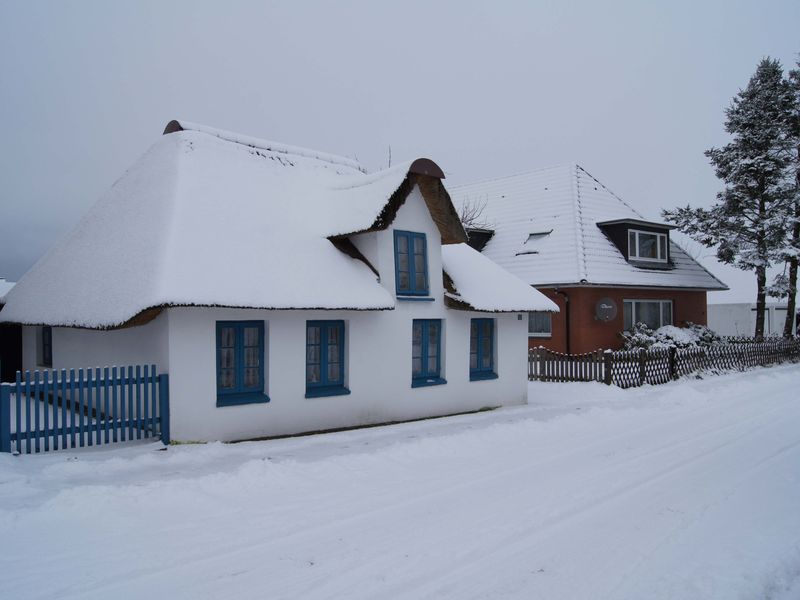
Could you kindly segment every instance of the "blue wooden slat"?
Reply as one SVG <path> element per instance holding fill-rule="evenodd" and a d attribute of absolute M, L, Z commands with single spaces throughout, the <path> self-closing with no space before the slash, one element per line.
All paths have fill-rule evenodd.
<path fill-rule="evenodd" d="M 110 422 L 109 399 L 109 389 L 110 385 L 109 376 L 109 367 L 104 367 L 104 389 L 103 393 L 104 399 L 104 412 L 103 419 L 104 443 L 108 444 L 110 440 L 110 436 L 109 432 Z"/>
<path fill-rule="evenodd" d="M 69 397 L 70 417 L 69 421 L 70 441 L 70 448 L 76 448 L 76 413 L 78 409 L 76 399 L 75 381 L 76 377 L 75 373 L 75 369 L 70 369 L 69 374 Z"/>
<path fill-rule="evenodd" d="M 117 367 L 113 366 L 111 370 L 112 386 L 112 403 L 113 417 L 111 421 L 112 425 L 112 439 L 115 444 L 118 440 L 119 413 L 118 394 Z"/>
<path fill-rule="evenodd" d="M 30 382 L 30 371 L 26 369 L 25 376 L 25 388 L 24 392 L 26 411 L 26 421 L 25 441 L 26 453 L 31 453 L 31 405 Z"/>
<path fill-rule="evenodd" d="M 141 423 L 144 437 L 146 438 L 150 436 L 149 431 L 149 366 L 144 364 L 143 371 L 143 419 Z"/>
<path fill-rule="evenodd" d="M 15 447 L 16 452 L 21 452 L 20 437 L 19 437 L 22 431 L 22 396 L 21 371 L 16 371 L 15 388 L 15 397 L 16 419 L 16 426 L 15 431 L 17 435 L 17 441 Z"/>
<path fill-rule="evenodd" d="M 62 448 L 68 448 L 68 429 L 67 424 L 68 420 L 67 409 L 67 373 L 66 369 L 61 369 L 60 376 L 60 386 L 61 422 L 60 427 L 62 442 Z"/>
<path fill-rule="evenodd" d="M 33 400 L 34 404 L 34 448 L 36 453 L 41 452 L 41 420 L 40 416 L 41 404 L 41 394 L 40 371 L 35 369 L 34 374 L 34 380 L 33 384 L 34 388 Z"/>
<path fill-rule="evenodd" d="M 135 366 L 136 382 L 136 435 L 137 439 L 141 439 L 142 435 L 141 424 L 142 409 L 141 386 L 141 369 L 139 365 Z"/>
<path fill-rule="evenodd" d="M 78 380 L 77 382 L 79 411 L 77 417 L 78 421 L 79 441 L 80 448 L 85 446 L 85 436 L 84 415 L 86 407 L 84 396 L 84 369 L 78 369 Z"/>
<path fill-rule="evenodd" d="M 11 384 L 0 384 L 0 452 L 11 453 L 11 404 L 10 400 L 11 390 Z"/>
<path fill-rule="evenodd" d="M 168 374 L 161 374 L 159 377 L 159 416 L 161 439 L 165 445 L 169 445 L 170 441 L 170 431 L 169 398 L 169 391 Z"/>
<path fill-rule="evenodd" d="M 128 399 L 128 411 L 127 415 L 128 423 L 128 439 L 130 440 L 134 439 L 133 424 L 134 396 L 133 367 L 128 365 L 127 373 L 128 393 L 127 391 Z"/>
<path fill-rule="evenodd" d="M 52 377 L 51 384 L 51 389 L 52 407 L 50 410 L 52 418 L 51 429 L 48 437 L 52 440 L 53 450 L 58 450 L 60 446 L 58 434 L 59 411 L 58 396 L 58 372 L 52 369 L 51 373 Z"/>
<path fill-rule="evenodd" d="M 91 368 L 86 368 L 86 378 L 83 385 L 86 393 L 85 416 L 86 445 L 93 446 L 92 429 L 93 400 L 92 396 L 93 384 L 93 374 Z"/>
<path fill-rule="evenodd" d="M 46 452 L 50 450 L 50 436 L 49 432 L 50 428 L 50 415 L 51 411 L 50 406 L 50 371 L 44 371 L 43 376 L 43 387 L 44 409 L 44 429 L 45 433 L 44 438 L 44 451 Z"/>
<path fill-rule="evenodd" d="M 120 399 L 120 414 L 119 419 L 120 437 L 121 441 L 127 441 L 126 428 L 126 416 L 127 412 L 126 403 L 126 376 L 125 367 L 120 367 L 120 383 L 119 387 Z"/>
<path fill-rule="evenodd" d="M 101 428 L 101 420 L 102 416 L 101 409 L 101 397 L 102 393 L 101 382 L 101 371 L 98 366 L 95 370 L 95 410 L 94 414 L 95 434 L 96 444 L 99 445 L 102 443 Z"/>
<path fill-rule="evenodd" d="M 156 367 L 153 363 L 151 366 L 151 378 L 150 382 L 151 386 L 151 428 L 150 426 L 151 435 L 155 435 L 156 427 L 157 399 L 157 380 Z"/>

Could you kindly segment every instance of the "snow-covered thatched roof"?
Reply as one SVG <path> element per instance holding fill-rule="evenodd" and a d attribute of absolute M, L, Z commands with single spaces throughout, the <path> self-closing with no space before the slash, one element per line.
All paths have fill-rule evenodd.
<path fill-rule="evenodd" d="M 472 206 L 486 206 L 480 217 L 494 233 L 482 253 L 529 284 L 540 286 L 561 285 L 594 285 L 683 288 L 710 290 L 723 290 L 728 288 L 671 240 L 669 253 L 673 268 L 659 270 L 642 268 L 630 263 L 596 224 L 616 220 L 644 220 L 640 214 L 577 164 L 569 164 L 450 188 L 456 207 L 467 203 Z"/>
<path fill-rule="evenodd" d="M 353 160 L 256 139 L 184 122 L 172 121 L 163 135 L 109 190 L 66 238 L 49 251 L 19 282 L 9 295 L 0 320 L 22 323 L 107 328 L 142 322 L 166 306 L 216 306 L 284 309 L 338 309 L 377 310 L 394 308 L 395 300 L 364 261 L 342 250 L 341 240 L 353 233 L 386 228 L 414 185 L 418 185 L 446 244 L 462 242 L 466 239 L 453 206 L 439 179 L 444 175 L 432 160 L 418 159 L 370 175 Z"/>

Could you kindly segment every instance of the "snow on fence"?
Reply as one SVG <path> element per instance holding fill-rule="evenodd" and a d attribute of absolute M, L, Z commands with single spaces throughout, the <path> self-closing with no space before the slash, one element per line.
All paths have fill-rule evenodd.
<path fill-rule="evenodd" d="M 86 369 L 54 370 L 17 372 L 16 383 L 0 383 L 0 452 L 34 453 L 144 439 L 158 436 L 168 444 L 169 438 L 168 374 L 158 374 L 155 365 Z"/>
<path fill-rule="evenodd" d="M 561 354 L 541 347 L 529 350 L 529 379 L 550 382 L 595 381 L 626 388 L 649 384 L 661 384 L 688 374 L 704 371 L 740 370 L 800 359 L 800 341 L 781 339 L 758 341 L 748 339 L 707 346 L 687 348 L 655 348 L 624 351 L 597 351 L 584 354 Z"/>

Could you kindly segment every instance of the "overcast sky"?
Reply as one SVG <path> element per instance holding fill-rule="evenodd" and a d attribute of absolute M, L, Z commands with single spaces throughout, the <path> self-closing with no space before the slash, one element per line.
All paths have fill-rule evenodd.
<path fill-rule="evenodd" d="M 684 204 L 709 205 L 720 186 L 702 151 L 726 142 L 722 112 L 764 56 L 776 57 L 789 67 L 800 52 L 800 1 L 765 2 L 551 2 L 264 2 L 144 2 L 52 2 L 0 0 L 0 203 L 0 275 L 16 281 L 158 137 L 169 119 L 181 118 L 255 136 L 357 158 L 370 170 L 386 166 L 390 145 L 394 162 L 427 155 L 441 165 L 453 184 L 575 161 L 650 218 L 659 218 L 660 208 Z M 754 299 L 754 276 L 720 268 L 703 260 L 735 290 L 710 297 L 710 301 Z"/>

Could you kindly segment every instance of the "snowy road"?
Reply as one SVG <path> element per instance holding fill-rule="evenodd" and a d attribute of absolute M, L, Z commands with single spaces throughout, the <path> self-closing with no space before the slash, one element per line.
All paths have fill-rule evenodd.
<path fill-rule="evenodd" d="M 172 598 L 475 598 L 576 599 L 800 598 L 800 366 L 789 366 L 627 391 L 596 384 L 531 384 L 531 406 L 395 426 L 294 439 L 233 445 L 181 446 L 160 453 L 154 446 L 24 457 L 0 456 L 0 581 L 6 598 L 141 598 L 156 595 Z"/>

